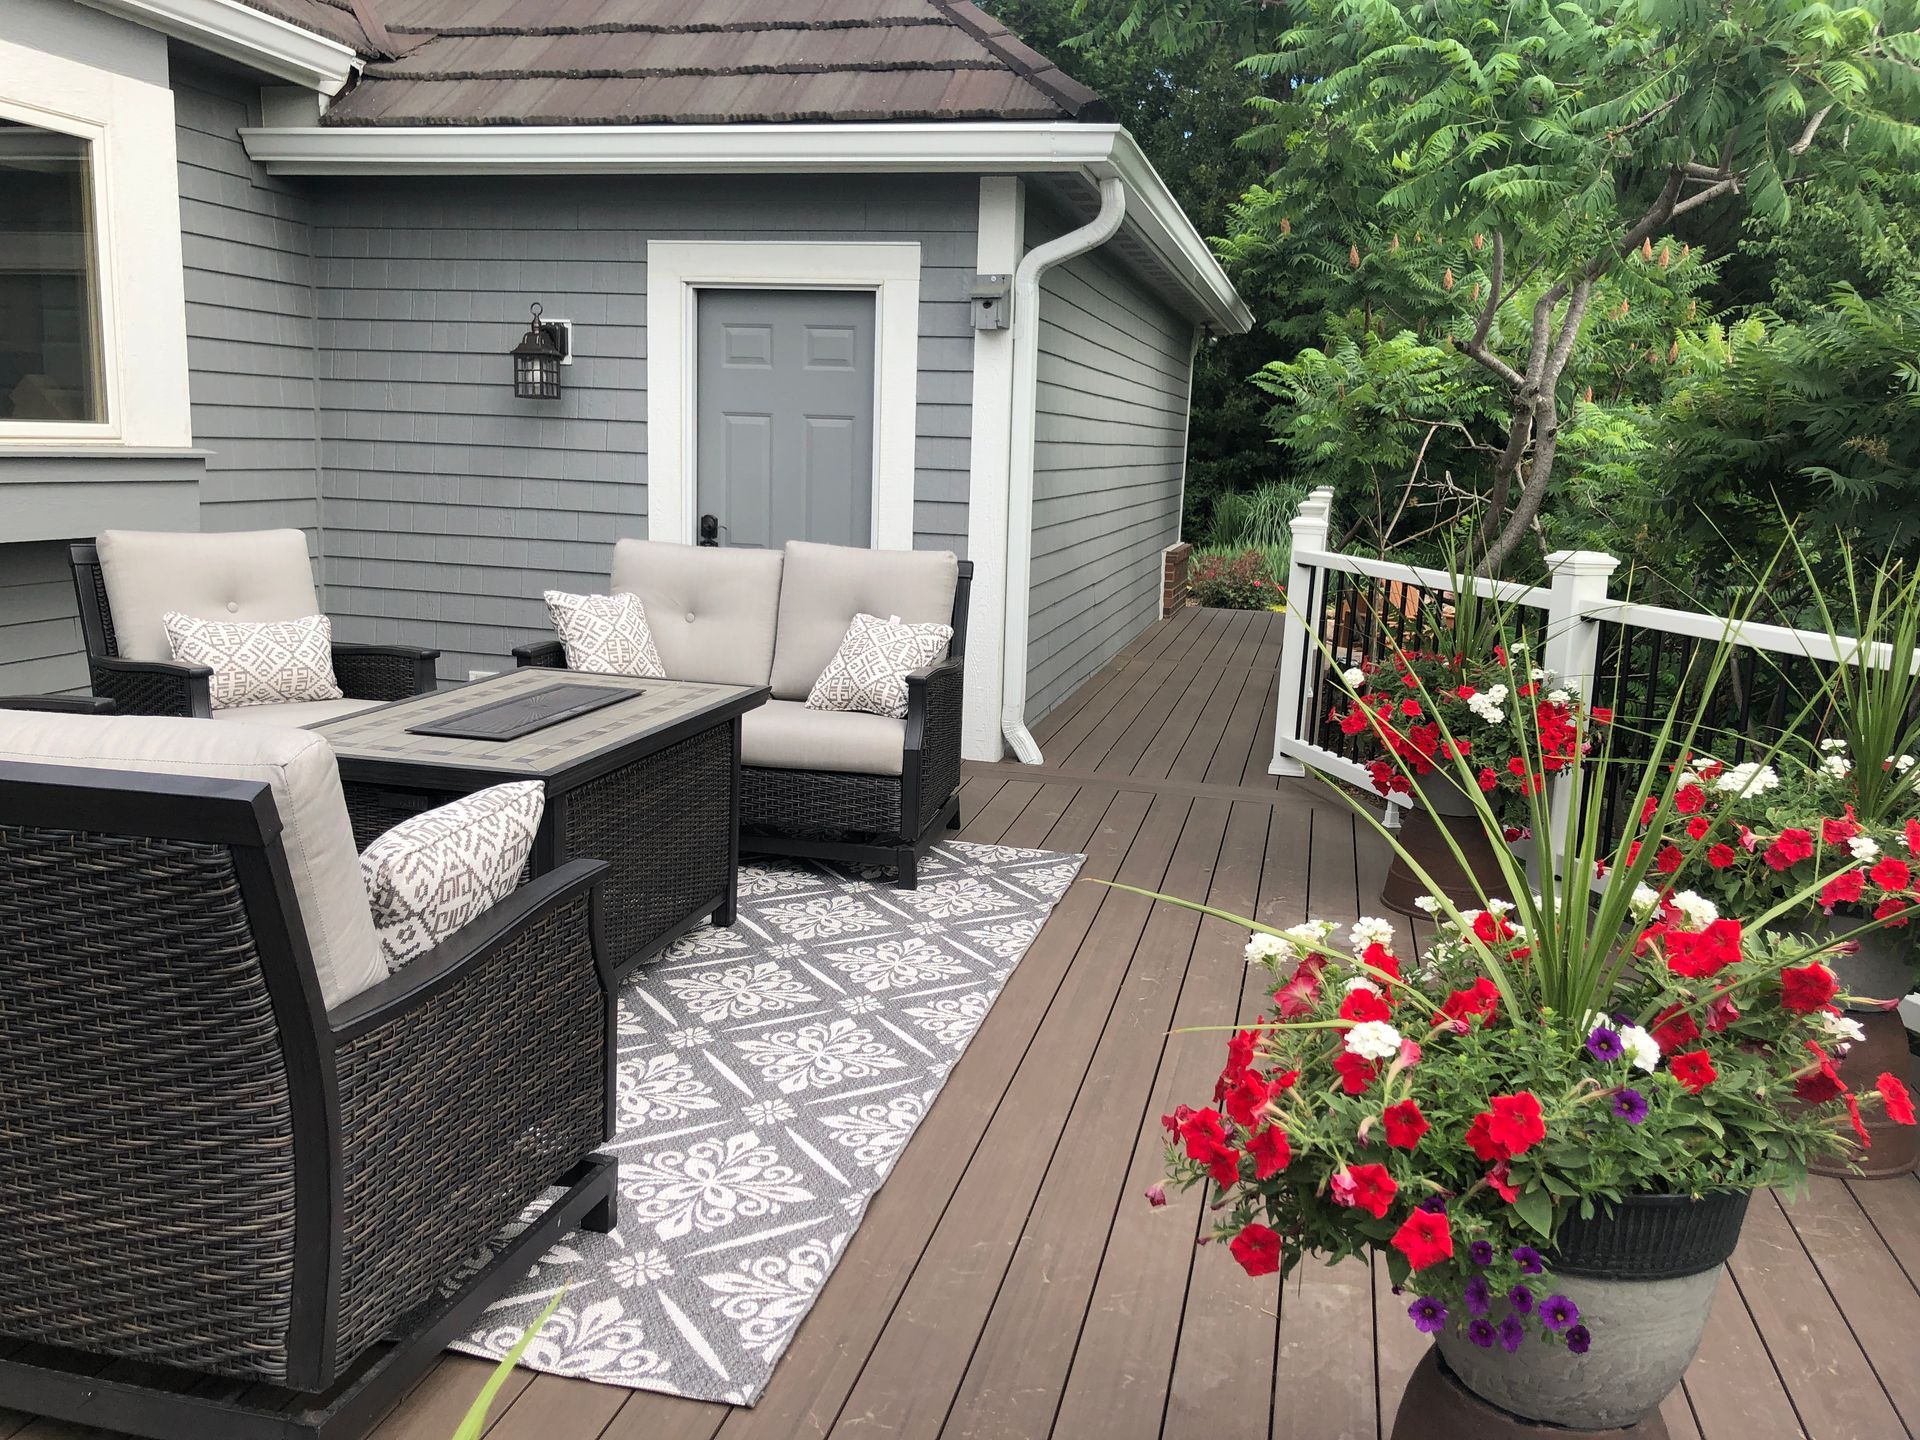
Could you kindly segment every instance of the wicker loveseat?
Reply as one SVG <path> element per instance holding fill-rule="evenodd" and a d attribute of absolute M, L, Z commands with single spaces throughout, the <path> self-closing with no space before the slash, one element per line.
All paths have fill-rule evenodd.
<path fill-rule="evenodd" d="M 73 544 L 70 555 L 93 692 L 114 701 L 121 714 L 170 715 L 306 726 L 435 689 L 438 651 L 408 646 L 334 643 L 333 666 L 343 699 L 213 710 L 210 697 L 210 669 L 174 663 L 161 618 L 169 609 L 202 619 L 271 621 L 303 618 L 320 612 L 303 533 L 290 530 L 217 533 L 104 531 L 93 544 Z"/>
<path fill-rule="evenodd" d="M 173 1440 L 339 1440 L 361 1433 L 564 1232 L 614 1223 L 613 1162 L 594 1151 L 612 1129 L 615 1013 L 611 972 L 599 941 L 598 861 L 573 862 L 533 881 L 390 977 L 376 950 L 334 759 L 321 738 L 300 730 L 149 717 L 90 717 L 0 711 L 0 1056 L 0 1406 Z M 557 1189 L 556 1203 L 516 1239 L 499 1237 L 530 1200 Z"/>
<path fill-rule="evenodd" d="M 782 551 L 691 546 L 628 539 L 615 546 L 610 587 L 639 596 L 668 679 L 771 686 L 772 700 L 744 716 L 742 736 L 742 850 L 815 856 L 894 867 L 901 888 L 915 888 L 918 857 L 944 828 L 957 826 L 964 651 L 972 567 L 947 552 L 891 551 L 791 542 Z M 946 660 L 908 676 L 906 718 L 807 709 L 805 697 L 838 648 L 854 616 L 863 612 L 918 623 L 949 623 L 955 631 Z M 556 640 L 514 649 L 519 665 L 565 667 L 565 649 Z"/>

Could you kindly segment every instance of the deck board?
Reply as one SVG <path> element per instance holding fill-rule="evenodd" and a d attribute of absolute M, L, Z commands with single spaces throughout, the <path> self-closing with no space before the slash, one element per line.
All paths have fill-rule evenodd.
<path fill-rule="evenodd" d="M 508 1381 L 489 1431 L 492 1440 L 771 1440 L 832 1435 L 1017 1440 L 1235 1440 L 1263 1433 L 1306 1440 L 1386 1440 L 1406 1375 L 1425 1349 L 1380 1266 L 1302 1267 L 1286 1282 L 1247 1279 L 1218 1245 L 1200 1246 L 1202 1197 L 1177 1194 L 1160 1210 L 1143 1200 L 1162 1167 L 1161 1112 L 1210 1092 L 1223 1037 L 1186 1030 L 1251 1018 L 1268 1000 L 1235 926 L 1084 883 L 1071 889 L 1019 966 L 869 1211 L 757 1406 L 733 1408 L 519 1372 Z M 962 839 L 1087 852 L 1086 875 L 1165 887 L 1278 923 L 1376 913 L 1385 846 L 1319 785 L 1268 774 L 1283 616 L 1188 609 L 1145 632 L 1035 727 L 1045 763 L 965 766 Z M 1760 1196 L 1688 1380 L 1663 1409 L 1673 1440 L 1899 1439 L 1920 1431 L 1920 1180 L 1816 1181 L 1797 1203 Z M 448 1355 L 374 1431 L 379 1440 L 444 1440 L 486 1376 L 485 1362 Z M 0 1414 L 0 1440 L 100 1440 L 101 1432 Z"/>

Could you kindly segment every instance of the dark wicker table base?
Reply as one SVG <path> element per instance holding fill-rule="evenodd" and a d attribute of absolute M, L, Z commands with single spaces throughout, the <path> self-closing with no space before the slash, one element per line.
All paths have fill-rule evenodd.
<path fill-rule="evenodd" d="M 608 949 L 622 978 L 710 915 L 717 924 L 731 924 L 734 915 L 738 822 L 737 720 L 725 721 L 597 777 L 557 791 L 550 782 L 546 813 L 529 867 L 537 875 L 577 858 L 597 858 L 610 864 L 603 886 Z M 344 788 L 357 846 L 361 848 L 403 819 L 468 792 L 346 781 Z"/>

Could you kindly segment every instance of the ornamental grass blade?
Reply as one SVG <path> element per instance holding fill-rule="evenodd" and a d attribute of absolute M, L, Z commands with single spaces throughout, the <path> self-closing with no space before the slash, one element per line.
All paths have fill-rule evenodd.
<path fill-rule="evenodd" d="M 480 1440 L 492 1405 L 505 1382 L 538 1332 L 557 1310 L 564 1299 L 567 1289 L 563 1286 L 543 1311 L 527 1327 L 520 1338 L 498 1363 L 450 1440 Z"/>

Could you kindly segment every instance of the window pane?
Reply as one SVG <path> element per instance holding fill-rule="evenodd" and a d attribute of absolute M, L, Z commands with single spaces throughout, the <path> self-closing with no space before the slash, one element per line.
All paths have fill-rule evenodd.
<path fill-rule="evenodd" d="M 0 118 L 0 421 L 102 422 L 105 417 L 99 373 L 99 336 L 94 224 L 87 141 Z"/>

